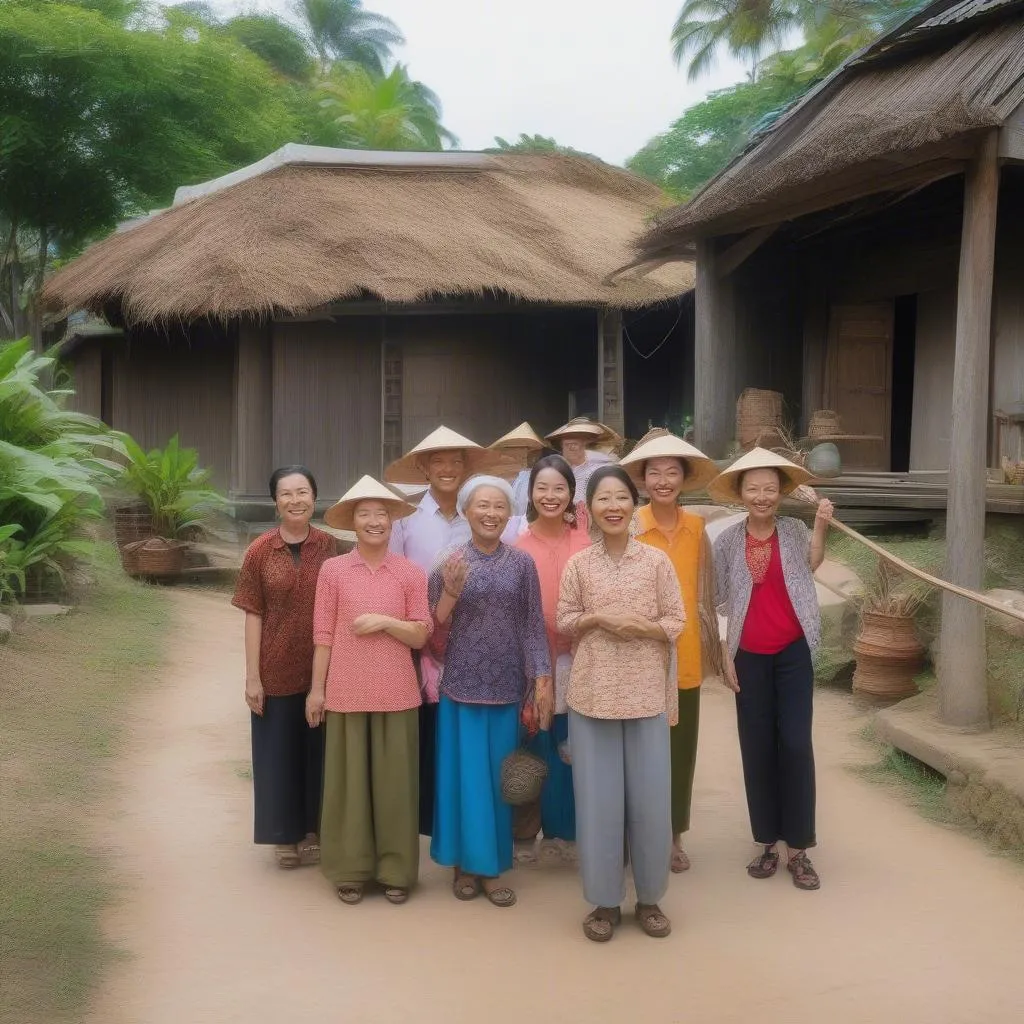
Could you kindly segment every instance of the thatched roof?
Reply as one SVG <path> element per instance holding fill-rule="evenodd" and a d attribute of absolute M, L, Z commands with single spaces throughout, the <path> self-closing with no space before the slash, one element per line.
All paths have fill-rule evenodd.
<path fill-rule="evenodd" d="M 538 303 L 630 307 L 658 304 L 693 288 L 692 266 L 667 267 L 642 278 L 612 283 L 605 278 L 630 258 L 633 240 L 666 201 L 657 187 L 627 172 L 579 156 L 359 153 L 293 145 L 255 165 L 207 184 L 179 190 L 172 208 L 147 217 L 93 246 L 46 282 L 44 301 L 52 311 L 118 309 L 127 322 L 307 312 L 330 302 L 369 296 L 392 303 L 409 303 L 445 296 L 491 296 Z"/>
<path fill-rule="evenodd" d="M 974 148 L 978 131 L 1003 125 L 1024 101 L 1024 0 L 939 0 L 849 61 L 780 118 L 775 125 L 687 203 L 661 216 L 639 243 L 642 254 L 651 259 L 688 251 L 694 240 L 772 224 L 869 194 L 916 186 L 961 171 Z"/>

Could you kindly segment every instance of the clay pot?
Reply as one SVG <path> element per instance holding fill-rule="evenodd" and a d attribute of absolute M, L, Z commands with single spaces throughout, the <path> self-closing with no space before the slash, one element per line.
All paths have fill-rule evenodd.
<path fill-rule="evenodd" d="M 838 448 L 835 444 L 827 442 L 816 445 L 809 453 L 806 462 L 806 467 L 816 478 L 823 479 L 834 478 L 840 476 L 842 470 L 840 453 Z"/>
<path fill-rule="evenodd" d="M 853 647 L 857 662 L 852 684 L 854 691 L 885 699 L 900 699 L 918 693 L 914 678 L 923 667 L 925 650 L 916 635 L 914 618 L 910 616 L 894 616 L 876 612 L 863 612 L 861 619 L 861 629 Z"/>

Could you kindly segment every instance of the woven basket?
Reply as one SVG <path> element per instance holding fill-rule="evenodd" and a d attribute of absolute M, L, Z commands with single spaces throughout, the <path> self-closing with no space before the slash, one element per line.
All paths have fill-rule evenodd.
<path fill-rule="evenodd" d="M 157 537 L 141 540 L 126 546 L 123 562 L 126 571 L 133 575 L 152 576 L 165 576 L 179 573 L 185 565 L 187 545 L 181 542 Z"/>
<path fill-rule="evenodd" d="M 153 537 L 154 533 L 153 526 L 152 513 L 144 503 L 137 503 L 116 509 L 113 515 L 113 524 L 117 546 L 122 549 L 128 544 Z"/>
<path fill-rule="evenodd" d="M 875 612 L 863 612 L 861 631 L 852 647 L 857 661 L 852 685 L 854 690 L 875 697 L 890 699 L 898 699 L 918 693 L 914 678 L 924 664 L 924 649 L 917 637 L 913 617 L 888 615 Z"/>
<path fill-rule="evenodd" d="M 842 434 L 839 414 L 832 410 L 818 410 L 813 413 L 809 424 L 808 435 L 811 438 L 834 436 Z"/>
<path fill-rule="evenodd" d="M 772 435 L 777 436 L 778 429 L 782 427 L 783 409 L 783 395 L 778 392 L 747 387 L 741 394 L 737 402 L 736 415 L 736 429 L 737 439 L 742 447 L 746 448 L 761 443 Z"/>
<path fill-rule="evenodd" d="M 1024 462 L 1014 461 L 1004 456 L 1002 459 L 1002 466 L 1004 478 L 1007 484 L 1020 486 L 1024 484 Z"/>
<path fill-rule="evenodd" d="M 540 796 L 544 781 L 548 773 L 548 766 L 542 758 L 526 750 L 520 749 L 508 755 L 501 764 L 501 789 L 503 801 L 513 806 L 520 806 L 537 800 Z"/>

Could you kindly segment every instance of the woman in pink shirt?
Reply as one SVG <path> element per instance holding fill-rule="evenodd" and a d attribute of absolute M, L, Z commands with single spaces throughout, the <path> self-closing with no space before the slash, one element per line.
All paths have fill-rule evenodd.
<path fill-rule="evenodd" d="M 527 517 L 528 529 L 515 541 L 515 546 L 527 552 L 536 565 L 539 578 L 543 613 L 555 683 L 555 713 L 550 730 L 539 731 L 527 746 L 546 761 L 550 769 L 538 804 L 515 808 L 514 829 L 519 860 L 533 860 L 533 847 L 539 830 L 543 833 L 542 852 L 571 861 L 575 854 L 576 823 L 571 766 L 567 763 L 568 717 L 565 699 L 571 661 L 571 638 L 557 631 L 556 618 L 560 583 L 567 561 L 576 553 L 591 544 L 586 524 L 574 509 L 576 480 L 571 465 L 561 456 L 553 453 L 538 460 L 529 475 Z"/>
<path fill-rule="evenodd" d="M 329 527 L 356 531 L 356 549 L 325 562 L 317 583 L 314 617 L 314 654 L 312 687 L 307 700 L 307 718 L 311 727 L 326 719 L 326 746 L 321 832 L 321 867 L 344 904 L 360 903 L 367 882 L 378 881 L 390 903 L 404 903 L 418 876 L 418 710 L 422 700 L 411 651 L 422 649 L 432 630 L 424 571 L 389 549 L 392 521 L 411 514 L 414 508 L 369 476 L 364 476 L 324 517 Z"/>

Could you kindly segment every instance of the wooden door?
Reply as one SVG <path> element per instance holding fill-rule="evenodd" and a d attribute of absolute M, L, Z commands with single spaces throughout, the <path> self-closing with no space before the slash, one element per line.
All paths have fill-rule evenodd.
<path fill-rule="evenodd" d="M 891 428 L 893 321 L 894 304 L 890 301 L 884 303 L 832 306 L 830 312 L 828 366 L 826 405 L 838 413 L 843 435 L 852 435 L 850 440 L 839 442 L 845 470 L 889 471 L 891 467 Z"/>

